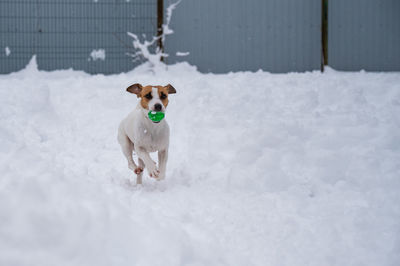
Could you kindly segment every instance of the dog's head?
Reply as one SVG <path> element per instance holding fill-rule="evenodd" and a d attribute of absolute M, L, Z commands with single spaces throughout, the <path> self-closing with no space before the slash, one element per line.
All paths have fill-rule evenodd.
<path fill-rule="evenodd" d="M 126 90 L 131 93 L 136 94 L 138 98 L 141 98 L 140 105 L 146 110 L 160 112 L 165 112 L 166 108 L 168 104 L 168 95 L 176 93 L 175 88 L 169 84 L 165 86 L 154 86 L 150 85 L 146 86 L 141 86 L 143 85 L 137 83 L 128 87 Z"/>

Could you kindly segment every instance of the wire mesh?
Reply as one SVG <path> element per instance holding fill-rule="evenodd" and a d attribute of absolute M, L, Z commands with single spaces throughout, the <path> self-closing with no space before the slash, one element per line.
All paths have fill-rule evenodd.
<path fill-rule="evenodd" d="M 157 0 L 87 0 L 83 1 L 69 0 L 1 0 L 0 5 L 0 73 L 9 73 L 23 68 L 33 55 L 37 55 L 37 61 L 39 69 L 46 70 L 65 69 L 72 68 L 76 70 L 83 70 L 89 73 L 102 73 L 107 74 L 124 72 L 133 69 L 140 61 L 134 62 L 128 54 L 134 52 L 132 41 L 126 32 L 132 32 L 141 37 L 149 39 L 157 34 Z"/>

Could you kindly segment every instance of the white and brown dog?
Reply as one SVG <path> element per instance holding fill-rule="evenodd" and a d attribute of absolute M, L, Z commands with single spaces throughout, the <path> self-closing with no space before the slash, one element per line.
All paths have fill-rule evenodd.
<path fill-rule="evenodd" d="M 175 88 L 169 84 L 166 86 L 143 86 L 140 84 L 134 84 L 125 89 L 131 93 L 136 94 L 140 101 L 137 106 L 120 124 L 118 132 L 118 142 L 120 143 L 123 153 L 127 159 L 129 169 L 133 170 L 137 176 L 137 184 L 141 184 L 144 167 L 146 167 L 150 176 L 160 180 L 165 178 L 169 144 L 169 127 L 165 119 L 158 122 L 153 122 L 148 116 L 148 111 L 165 112 L 168 102 L 168 95 L 176 92 Z M 158 151 L 159 168 L 149 155 L 149 153 Z M 136 165 L 132 157 L 133 150 L 138 156 L 138 165 Z"/>

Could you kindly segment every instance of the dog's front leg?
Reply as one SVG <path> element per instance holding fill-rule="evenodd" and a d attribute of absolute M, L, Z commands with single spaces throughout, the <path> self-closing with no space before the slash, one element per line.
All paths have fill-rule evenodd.
<path fill-rule="evenodd" d="M 143 169 L 145 168 L 145 165 L 142 159 L 138 158 L 139 164 L 137 176 L 137 184 L 142 184 Z"/>
<path fill-rule="evenodd" d="M 136 152 L 139 158 L 143 160 L 144 163 L 146 168 L 147 168 L 148 172 L 151 177 L 158 178 L 160 171 L 157 169 L 156 164 L 151 158 L 148 152 L 144 149 L 140 147 L 136 150 Z"/>
<path fill-rule="evenodd" d="M 159 171 L 160 169 L 159 179 L 163 179 L 165 178 L 166 170 L 166 165 L 168 157 L 168 150 L 166 149 L 164 150 L 158 151 Z"/>

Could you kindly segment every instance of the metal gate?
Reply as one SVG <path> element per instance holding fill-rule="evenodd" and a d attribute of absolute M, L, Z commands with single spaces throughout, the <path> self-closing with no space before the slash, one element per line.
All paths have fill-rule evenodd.
<path fill-rule="evenodd" d="M 157 0 L 17 0 L 0 0 L 0 73 L 8 73 L 22 69 L 36 53 L 39 70 L 45 70 L 66 69 L 83 70 L 89 73 L 118 73 L 133 69 L 139 62 L 135 62 L 126 54 L 133 52 L 132 40 L 126 32 L 132 32 L 143 38 L 150 38 L 157 34 Z"/>
<path fill-rule="evenodd" d="M 243 71 L 247 70 L 256 71 L 260 69 L 272 72 L 282 72 L 316 70 L 321 69 L 321 0 L 200 0 L 182 0 L 173 13 L 171 24 L 174 34 L 167 37 L 164 46 L 169 56 L 166 60 L 170 63 L 185 61 L 197 66 L 201 72 L 216 72 Z M 165 0 L 168 7 L 168 2 L 176 2 L 173 0 Z M 186 52 L 190 53 L 182 57 Z"/>
<path fill-rule="evenodd" d="M 370 71 L 400 71 L 400 0 L 329 0 L 328 5 L 328 64 L 334 68 L 340 70 L 348 70 L 355 71 L 363 69 Z"/>

